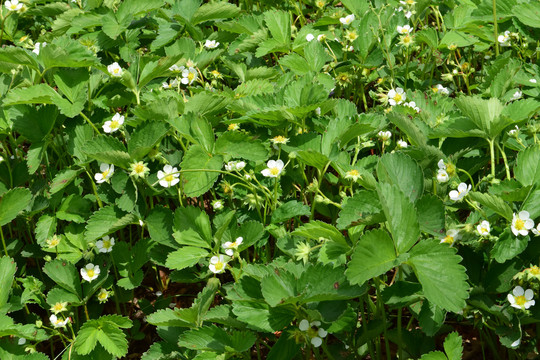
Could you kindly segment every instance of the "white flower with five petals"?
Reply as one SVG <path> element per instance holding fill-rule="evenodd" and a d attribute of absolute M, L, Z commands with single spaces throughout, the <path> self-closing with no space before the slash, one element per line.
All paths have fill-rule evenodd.
<path fill-rule="evenodd" d="M 528 235 L 529 230 L 534 229 L 534 223 L 532 219 L 530 219 L 530 214 L 526 211 L 521 211 L 516 215 L 514 212 L 513 219 L 511 225 L 511 229 L 514 235 L 516 236 L 520 235 L 524 236 Z"/>
<path fill-rule="evenodd" d="M 90 282 L 98 278 L 100 273 L 100 269 L 98 265 L 95 265 L 90 263 L 80 270 L 80 271 L 82 278 L 87 281 Z"/>
<path fill-rule="evenodd" d="M 209 270 L 216 274 L 224 272 L 229 258 L 224 255 L 220 254 L 219 256 L 214 256 L 210 259 Z"/>
<path fill-rule="evenodd" d="M 353 14 L 349 14 L 351 15 L 348 15 L 339 19 L 342 24 L 345 25 L 350 25 L 355 19 L 355 15 Z"/>
<path fill-rule="evenodd" d="M 269 160 L 267 163 L 267 168 L 261 171 L 262 175 L 266 177 L 278 177 L 281 173 L 284 167 L 284 164 L 282 160 L 278 159 L 279 160 Z"/>
<path fill-rule="evenodd" d="M 391 106 L 399 105 L 403 103 L 406 99 L 406 95 L 403 89 L 399 87 L 398 88 L 390 90 L 387 95 L 388 97 L 388 101 Z"/>
<path fill-rule="evenodd" d="M 531 289 L 524 290 L 521 286 L 516 286 L 513 290 L 512 294 L 507 294 L 507 298 L 510 303 L 512 307 L 519 309 L 525 310 L 535 305 L 535 300 L 533 300 L 534 294 Z"/>
<path fill-rule="evenodd" d="M 112 133 L 120 129 L 124 122 L 124 116 L 123 116 L 118 113 L 116 113 L 112 118 L 112 119 L 105 122 L 103 126 L 102 126 L 105 133 Z"/>
<path fill-rule="evenodd" d="M 95 174 L 94 178 L 98 184 L 105 182 L 109 182 L 107 181 L 113 176 L 114 172 L 114 165 L 112 164 L 108 165 L 110 164 L 101 163 L 100 166 L 100 172 Z"/>
<path fill-rule="evenodd" d="M 123 70 L 117 62 L 114 62 L 114 63 L 108 66 L 107 69 L 109 73 L 112 77 L 121 77 L 123 73 Z"/>
<path fill-rule="evenodd" d="M 456 201 L 461 201 L 468 193 L 471 189 L 471 184 L 467 185 L 466 183 L 460 183 L 458 186 L 457 190 L 454 190 L 450 191 L 449 196 L 451 200 Z"/>
<path fill-rule="evenodd" d="M 490 225 L 488 221 L 487 220 L 483 220 L 477 227 L 477 231 L 480 236 L 488 236 L 490 233 Z"/>
<path fill-rule="evenodd" d="M 176 185 L 179 181 L 178 176 L 179 178 L 178 169 L 168 164 L 164 166 L 163 171 L 158 171 L 157 175 L 159 182 L 160 185 L 166 188 L 169 187 Z"/>
<path fill-rule="evenodd" d="M 310 339 L 311 344 L 316 348 L 322 345 L 322 339 L 327 336 L 328 332 L 322 328 L 320 328 L 322 322 L 318 321 L 314 321 L 310 323 L 307 319 L 303 319 L 299 324 L 299 329 L 302 331 L 307 333 L 307 335 Z"/>
<path fill-rule="evenodd" d="M 23 4 L 18 1 L 20 0 L 8 0 L 4 2 L 5 6 L 9 11 L 13 11 L 17 12 L 21 10 L 23 6 Z"/>
<path fill-rule="evenodd" d="M 239 237 L 233 242 L 228 241 L 223 244 L 222 247 L 224 249 L 226 254 L 230 256 L 233 256 L 234 252 L 238 250 L 239 245 L 241 245 L 243 241 L 243 237 Z"/>

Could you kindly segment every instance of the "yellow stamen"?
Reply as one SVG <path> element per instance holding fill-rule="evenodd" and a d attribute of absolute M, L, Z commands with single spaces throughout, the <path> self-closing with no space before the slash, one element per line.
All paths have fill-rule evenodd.
<path fill-rule="evenodd" d="M 515 296 L 514 298 L 517 305 L 522 306 L 527 302 L 527 298 L 526 300 L 525 296 L 521 295 L 522 296 Z"/>
<path fill-rule="evenodd" d="M 516 219 L 514 226 L 517 230 L 524 230 L 525 228 L 525 222 L 522 220 L 518 218 L 519 219 Z"/>

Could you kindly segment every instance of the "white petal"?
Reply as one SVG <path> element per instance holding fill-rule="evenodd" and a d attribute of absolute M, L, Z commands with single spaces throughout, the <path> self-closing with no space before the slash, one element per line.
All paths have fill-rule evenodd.
<path fill-rule="evenodd" d="M 518 215 L 518 216 L 521 220 L 525 220 L 529 219 L 530 215 L 528 212 L 529 211 L 520 211 Z"/>
<path fill-rule="evenodd" d="M 304 319 L 300 322 L 299 327 L 299 329 L 302 331 L 307 331 L 309 328 L 309 324 L 308 320 Z"/>
<path fill-rule="evenodd" d="M 525 299 L 528 300 L 532 300 L 534 296 L 534 294 L 532 290 L 531 289 L 527 289 L 524 293 Z"/>
<path fill-rule="evenodd" d="M 311 344 L 316 348 L 320 346 L 321 346 L 322 342 L 322 339 L 318 337 L 315 337 L 311 339 Z"/>
<path fill-rule="evenodd" d="M 516 286 L 513 290 L 514 297 L 515 296 L 520 296 L 524 295 L 524 289 L 520 286 Z"/>

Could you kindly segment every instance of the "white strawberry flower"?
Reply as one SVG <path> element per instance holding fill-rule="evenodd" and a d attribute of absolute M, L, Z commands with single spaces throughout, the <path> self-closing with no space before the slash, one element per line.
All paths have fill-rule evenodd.
<path fill-rule="evenodd" d="M 9 11 L 13 11 L 17 12 L 21 10 L 23 6 L 23 4 L 18 1 L 20 0 L 8 0 L 6 1 L 5 2 L 5 6 Z"/>
<path fill-rule="evenodd" d="M 536 229 L 534 228 L 531 230 L 535 236 L 536 236 L 540 235 L 540 224 L 539 222 Z"/>
<path fill-rule="evenodd" d="M 216 48 L 221 44 L 215 40 L 206 40 L 205 44 L 203 45 L 208 49 L 212 49 Z"/>
<path fill-rule="evenodd" d="M 387 95 L 388 97 L 389 104 L 392 106 L 399 105 L 403 103 L 406 99 L 406 95 L 403 89 L 399 87 L 398 88 L 390 90 Z"/>
<path fill-rule="evenodd" d="M 459 234 L 459 230 L 454 229 L 450 229 L 446 232 L 446 236 L 445 237 L 441 239 L 440 243 L 447 243 L 445 244 L 453 245 L 455 241 L 461 239 L 461 235 Z"/>
<path fill-rule="evenodd" d="M 55 328 L 64 327 L 66 326 L 70 318 L 62 319 L 59 318 L 54 314 L 49 317 L 51 323 Z"/>
<path fill-rule="evenodd" d="M 524 290 L 521 286 L 516 286 L 513 290 L 512 294 L 507 294 L 507 298 L 510 303 L 512 307 L 519 309 L 525 310 L 530 308 L 530 307 L 535 305 L 535 300 L 533 300 L 534 294 L 531 289 Z"/>
<path fill-rule="evenodd" d="M 173 89 L 177 87 L 178 85 L 178 80 L 176 79 L 174 79 L 169 82 L 170 83 L 164 82 L 162 84 L 163 89 Z"/>
<path fill-rule="evenodd" d="M 46 42 L 40 43 L 41 42 L 36 42 L 32 51 L 34 53 L 37 55 L 39 55 L 40 51 L 40 49 L 45 47 L 47 44 Z"/>
<path fill-rule="evenodd" d="M 453 190 L 449 192 L 449 196 L 451 200 L 456 201 L 461 201 L 468 193 L 471 189 L 471 184 L 467 185 L 466 183 L 460 183 L 458 186 L 457 190 Z"/>
<path fill-rule="evenodd" d="M 313 34 L 309 33 L 306 36 L 306 41 L 310 42 L 316 37 Z"/>
<path fill-rule="evenodd" d="M 147 164 L 142 161 L 138 161 L 140 162 L 135 162 L 131 164 L 130 165 L 131 173 L 128 175 L 143 178 L 148 174 L 150 170 L 147 166 Z"/>
<path fill-rule="evenodd" d="M 355 18 L 354 14 L 349 14 L 351 15 L 348 15 L 339 19 L 342 24 L 345 25 L 350 25 L 355 19 Z"/>
<path fill-rule="evenodd" d="M 177 168 L 167 164 L 167 165 L 164 166 L 163 171 L 158 171 L 157 175 L 159 182 L 160 185 L 167 188 L 176 185 L 179 181 L 178 177 L 179 177 L 178 171 Z"/>
<path fill-rule="evenodd" d="M 521 98 L 523 94 L 521 91 L 517 90 L 510 99 L 509 101 L 513 101 L 517 100 Z"/>
<path fill-rule="evenodd" d="M 445 169 L 439 169 L 437 173 L 437 181 L 440 183 L 445 183 L 449 181 L 449 176 Z"/>
<path fill-rule="evenodd" d="M 102 239 L 96 242 L 96 246 L 97 248 L 99 253 L 107 253 L 112 251 L 112 249 L 115 244 L 115 239 L 113 238 L 108 236 L 104 236 Z"/>
<path fill-rule="evenodd" d="M 503 35 L 499 35 L 498 38 L 499 45 L 503 47 L 508 47 L 512 44 L 509 43 L 511 42 L 510 31 L 505 31 Z"/>
<path fill-rule="evenodd" d="M 83 279 L 89 282 L 93 281 L 93 280 L 97 279 L 100 273 L 100 269 L 98 265 L 96 265 L 89 263 L 83 268 L 81 268 L 80 272 Z"/>
<path fill-rule="evenodd" d="M 284 167 L 284 164 L 282 160 L 278 159 L 279 160 L 269 160 L 267 163 L 267 168 L 261 171 L 262 175 L 266 177 L 278 177 L 281 173 Z"/>
<path fill-rule="evenodd" d="M 113 77 L 121 77 L 123 73 L 123 70 L 117 62 L 114 62 L 114 63 L 108 66 L 107 69 L 109 74 Z"/>
<path fill-rule="evenodd" d="M 389 131 L 379 131 L 377 135 L 382 142 L 386 142 L 390 140 L 392 135 L 393 134 Z"/>
<path fill-rule="evenodd" d="M 322 339 L 327 336 L 328 332 L 322 328 L 320 328 L 322 322 L 318 321 L 314 321 L 310 323 L 307 319 L 303 319 L 299 324 L 300 331 L 306 332 L 309 338 L 312 345 L 316 348 L 322 345 Z"/>
<path fill-rule="evenodd" d="M 412 27 L 411 29 L 410 25 L 405 25 L 403 26 L 397 26 L 397 30 L 399 34 L 408 34 L 412 32 Z"/>
<path fill-rule="evenodd" d="M 105 182 L 108 182 L 111 177 L 113 176 L 114 172 L 114 165 L 112 164 L 108 165 L 110 164 L 101 163 L 100 166 L 100 172 L 95 174 L 94 178 L 98 184 Z"/>
<path fill-rule="evenodd" d="M 214 256 L 210 259 L 209 270 L 216 274 L 223 273 L 225 270 L 225 268 L 229 259 L 229 258 L 224 255 L 220 254 L 219 256 Z"/>
<path fill-rule="evenodd" d="M 112 118 L 112 119 L 105 122 L 103 126 L 102 126 L 105 133 L 112 133 L 120 129 L 124 122 L 124 116 L 123 116 L 118 113 L 116 113 Z"/>
<path fill-rule="evenodd" d="M 101 288 L 97 295 L 98 301 L 101 303 L 105 303 L 108 299 L 110 295 L 110 292 L 103 288 Z"/>
<path fill-rule="evenodd" d="M 197 79 L 198 75 L 196 68 L 190 67 L 188 69 L 184 69 L 182 72 L 182 76 L 181 83 L 185 85 L 190 85 Z"/>
<path fill-rule="evenodd" d="M 489 236 L 490 232 L 490 224 L 487 220 L 483 220 L 477 227 L 477 231 L 480 236 Z"/>
<path fill-rule="evenodd" d="M 445 95 L 449 95 L 449 90 L 441 84 L 437 84 L 432 88 L 433 92 L 438 93 Z"/>
<path fill-rule="evenodd" d="M 54 304 L 50 309 L 51 312 L 54 312 L 55 315 L 61 312 L 66 311 L 67 311 L 67 308 L 68 302 L 58 302 Z"/>
<path fill-rule="evenodd" d="M 520 235 L 524 236 L 528 235 L 529 230 L 534 229 L 534 221 L 530 218 L 530 214 L 526 211 L 521 211 L 516 215 L 514 212 L 513 219 L 511 225 L 511 229 L 514 235 L 516 236 Z"/>
<path fill-rule="evenodd" d="M 243 241 L 243 237 L 239 237 L 233 242 L 228 241 L 223 244 L 222 247 L 227 255 L 232 256 L 236 250 L 238 250 L 239 245 L 241 245 Z"/>
<path fill-rule="evenodd" d="M 408 143 L 405 141 L 401 139 L 399 139 L 396 144 L 397 144 L 397 147 L 401 149 L 404 149 L 408 147 Z"/>
<path fill-rule="evenodd" d="M 178 73 L 182 72 L 185 68 L 184 66 L 179 66 L 175 64 L 170 67 L 169 66 L 169 71 L 173 72 Z"/>
<path fill-rule="evenodd" d="M 326 38 L 326 34 L 321 34 L 317 36 L 317 41 L 319 41 L 320 42 L 325 40 Z"/>

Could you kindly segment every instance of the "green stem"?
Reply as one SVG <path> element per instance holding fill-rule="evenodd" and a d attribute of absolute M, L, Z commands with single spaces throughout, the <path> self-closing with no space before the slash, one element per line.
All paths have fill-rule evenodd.
<path fill-rule="evenodd" d="M 506 175 L 507 179 L 509 179 L 511 178 L 509 166 L 506 154 L 505 153 L 504 148 L 500 146 L 498 142 L 496 142 L 496 145 L 499 150 L 501 153 L 505 167 Z"/>
<path fill-rule="evenodd" d="M 98 194 L 97 193 L 97 188 L 93 178 L 92 177 L 88 171 L 86 171 L 87 174 L 90 179 L 92 187 L 93 192 L 96 198 L 99 208 L 103 208 L 103 204 Z"/>
<path fill-rule="evenodd" d="M 87 122 L 90 124 L 97 134 L 100 134 L 100 132 L 99 130 L 85 114 L 81 112 L 80 114 L 85 120 Z"/>
<path fill-rule="evenodd" d="M 496 9 L 496 0 L 492 0 L 493 17 L 494 25 L 494 36 L 495 48 L 496 56 L 500 55 L 499 54 L 498 34 L 498 25 Z"/>
<path fill-rule="evenodd" d="M 491 139 L 486 140 L 488 141 L 490 150 L 491 172 L 491 174 L 494 178 L 495 174 L 495 158 L 494 145 L 494 141 L 495 140 Z"/>
<path fill-rule="evenodd" d="M 4 250 L 6 256 L 9 256 L 7 250 L 6 242 L 5 241 L 4 236 L 1 225 L 0 228 L 0 234 Z"/>

